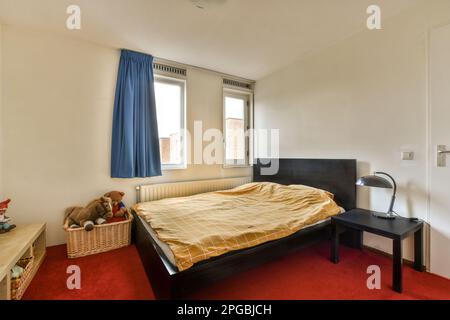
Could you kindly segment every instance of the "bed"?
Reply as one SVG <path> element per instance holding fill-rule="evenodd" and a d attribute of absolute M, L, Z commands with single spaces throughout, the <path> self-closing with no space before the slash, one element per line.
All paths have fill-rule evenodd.
<path fill-rule="evenodd" d="M 218 254 L 206 256 L 202 260 L 182 262 L 176 260 L 172 252 L 174 248 L 172 243 L 171 250 L 165 241 L 161 241 L 161 229 L 157 219 L 150 222 L 137 210 L 132 212 L 135 216 L 134 235 L 135 242 L 148 277 L 151 282 L 156 298 L 161 299 L 177 299 L 185 297 L 191 292 L 201 287 L 236 273 L 256 266 L 323 240 L 330 238 L 330 227 L 329 216 L 325 215 L 316 219 L 311 218 L 308 223 L 278 237 L 270 238 L 265 241 L 243 248 L 237 247 L 229 251 L 222 251 Z M 320 189 L 327 193 L 332 193 L 337 204 L 347 210 L 356 208 L 356 160 L 280 159 L 278 174 L 267 176 L 260 173 L 270 165 L 270 161 L 260 159 L 254 167 L 253 182 L 265 182 L 261 185 L 272 187 L 271 182 L 285 186 L 294 185 L 304 185 Z M 361 247 L 363 235 L 359 232 L 352 232 L 343 235 L 342 242 L 354 247 Z M 197 202 L 206 197 L 201 195 L 190 200 L 193 206 Z M 337 213 L 335 207 L 323 207 L 321 212 L 333 209 L 333 215 Z M 211 215 L 220 214 L 211 209 Z M 161 212 L 166 208 L 160 207 Z M 210 208 L 215 208 L 213 203 Z M 176 212 L 173 217 L 178 217 Z M 168 222 L 163 220 L 162 224 Z M 206 212 L 201 213 L 205 216 Z M 167 214 L 171 213 L 170 209 Z"/>

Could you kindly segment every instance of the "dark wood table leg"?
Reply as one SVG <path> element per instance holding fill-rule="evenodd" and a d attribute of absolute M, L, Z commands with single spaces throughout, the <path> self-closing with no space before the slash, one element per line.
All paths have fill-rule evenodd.
<path fill-rule="evenodd" d="M 331 244 L 331 261 L 336 264 L 339 263 L 339 236 L 338 227 L 335 221 L 333 221 L 332 224 Z"/>
<path fill-rule="evenodd" d="M 424 271 L 423 254 L 423 228 L 422 228 L 414 233 L 414 269 L 418 271 L 423 272 Z"/>
<path fill-rule="evenodd" d="M 402 293 L 403 288 L 402 287 L 402 267 L 403 263 L 402 254 L 402 241 L 399 237 L 399 239 L 394 239 L 393 242 L 393 290 L 399 293 Z"/>

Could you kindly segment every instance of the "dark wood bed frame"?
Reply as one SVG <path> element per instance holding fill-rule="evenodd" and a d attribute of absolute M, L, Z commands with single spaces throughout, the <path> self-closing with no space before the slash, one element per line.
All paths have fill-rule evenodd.
<path fill-rule="evenodd" d="M 330 239 L 330 221 L 300 231 L 289 237 L 269 242 L 250 248 L 233 252 L 198 263 L 189 269 L 180 272 L 169 261 L 149 233 L 149 225 L 133 212 L 135 218 L 133 229 L 134 241 L 137 247 L 147 275 L 157 299 L 180 299 L 197 289 L 224 278 L 270 261 L 321 241 Z M 269 162 L 261 159 L 254 167 L 254 182 L 268 181 L 283 184 L 301 184 L 323 189 L 333 193 L 338 204 L 348 210 L 356 208 L 356 160 L 296 159 L 281 159 L 273 161 L 279 161 L 279 170 L 276 175 L 268 176 L 261 175 L 261 169 L 270 166 L 264 164 Z M 351 231 L 341 235 L 341 242 L 357 249 L 362 247 L 362 233 L 357 231 Z"/>

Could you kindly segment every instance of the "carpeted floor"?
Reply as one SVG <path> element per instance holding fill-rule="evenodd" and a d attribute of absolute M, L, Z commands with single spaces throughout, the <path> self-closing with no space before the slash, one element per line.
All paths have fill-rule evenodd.
<path fill-rule="evenodd" d="M 367 299 L 450 299 L 450 280 L 426 273 L 420 273 L 408 267 L 404 266 L 404 294 L 399 294 L 391 291 L 391 259 L 371 252 L 341 247 L 341 262 L 336 266 L 329 261 L 329 243 L 323 243 L 316 246 L 285 257 L 281 259 L 229 278 L 198 292 L 190 298 L 195 299 Z M 140 299 L 155 299 L 152 290 L 146 276 L 137 251 L 134 246 L 102 254 L 71 260 L 66 258 L 65 246 L 49 247 L 47 258 L 24 296 L 24 300 L 41 299 L 59 299 L 63 300 L 86 299 Z M 367 277 L 366 270 L 369 265 L 379 265 L 382 271 L 382 290 L 369 290 L 366 285 Z M 71 265 L 78 265 L 81 269 L 81 290 L 68 290 L 66 286 L 66 268 Z"/>

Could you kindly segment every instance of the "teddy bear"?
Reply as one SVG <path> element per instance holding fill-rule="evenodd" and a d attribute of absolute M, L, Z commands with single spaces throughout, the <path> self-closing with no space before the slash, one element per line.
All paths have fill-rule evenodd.
<path fill-rule="evenodd" d="M 107 221 L 109 222 L 116 222 L 124 220 L 124 216 L 128 211 L 125 205 L 122 201 L 125 194 L 124 192 L 116 191 L 112 191 L 110 192 L 105 194 L 104 197 L 107 197 L 112 199 L 112 206 L 113 216 L 112 218 Z"/>
<path fill-rule="evenodd" d="M 66 209 L 65 216 L 68 221 L 70 228 L 82 227 L 87 231 L 92 231 L 95 224 L 100 225 L 106 223 L 108 219 L 113 218 L 112 205 L 112 199 L 108 197 L 102 197 L 92 201 L 84 208 L 80 207 L 73 207 Z"/>

